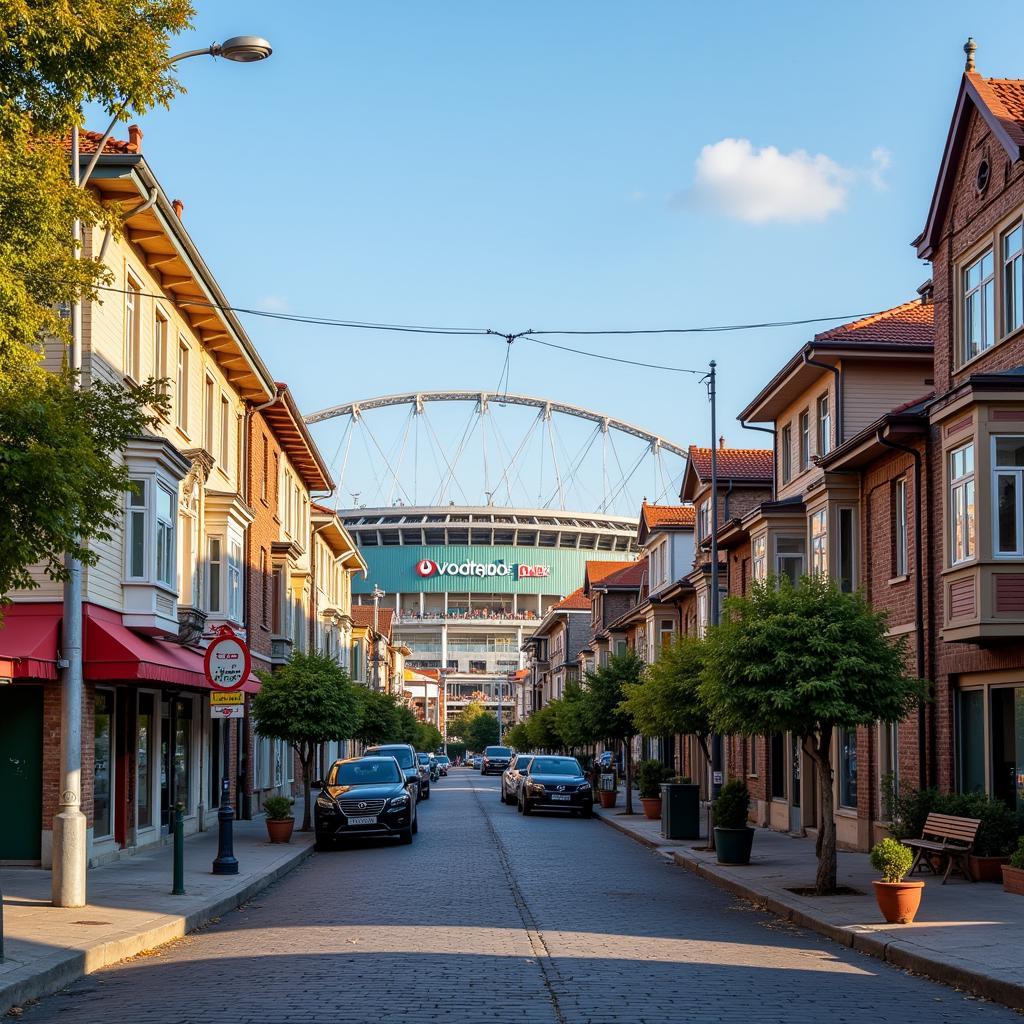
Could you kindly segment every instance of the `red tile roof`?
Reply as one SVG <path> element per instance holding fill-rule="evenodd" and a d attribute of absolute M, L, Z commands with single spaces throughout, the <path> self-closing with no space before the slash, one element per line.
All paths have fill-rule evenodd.
<path fill-rule="evenodd" d="M 742 449 L 721 448 L 717 450 L 717 470 L 719 481 L 730 480 L 738 480 L 770 483 L 773 477 L 773 451 L 764 449 Z M 703 483 L 711 480 L 711 449 L 691 445 L 689 449 L 689 462 L 694 471 Z"/>
<path fill-rule="evenodd" d="M 696 513 L 693 505 L 660 505 L 644 501 L 642 504 L 641 517 L 649 529 L 657 527 L 695 527 Z"/>
<path fill-rule="evenodd" d="M 645 580 L 648 569 L 648 562 L 647 557 L 631 563 L 606 576 L 600 581 L 600 585 L 607 587 L 639 588 Z"/>
<path fill-rule="evenodd" d="M 141 142 L 127 141 L 111 137 L 104 146 L 104 153 L 126 155 L 135 154 L 141 152 Z M 81 155 L 94 154 L 102 137 L 102 133 L 80 129 L 79 134 L 79 150 Z M 141 141 L 142 133 L 137 125 L 132 125 L 129 130 L 132 135 Z M 69 132 L 62 141 L 63 148 L 70 153 L 71 147 L 71 137 Z"/>
<path fill-rule="evenodd" d="M 968 73 L 968 77 L 994 117 L 998 120 L 1006 132 L 1017 145 L 1024 147 L 1024 80 L 1012 79 L 985 78 L 976 73 Z"/>
<path fill-rule="evenodd" d="M 372 604 L 359 604 L 352 607 L 352 618 L 355 625 L 361 627 L 372 628 L 374 620 L 374 609 Z M 382 636 L 390 636 L 394 610 L 390 608 L 380 607 L 378 611 L 378 630 Z"/>
<path fill-rule="evenodd" d="M 930 348 L 934 343 L 934 305 L 915 299 L 891 309 L 821 332 L 815 336 L 815 342 L 840 341 L 844 343 L 887 344 L 910 344 Z"/>
<path fill-rule="evenodd" d="M 556 604 L 553 608 L 561 610 L 589 610 L 591 606 L 590 598 L 585 595 L 582 587 L 581 587 Z"/>

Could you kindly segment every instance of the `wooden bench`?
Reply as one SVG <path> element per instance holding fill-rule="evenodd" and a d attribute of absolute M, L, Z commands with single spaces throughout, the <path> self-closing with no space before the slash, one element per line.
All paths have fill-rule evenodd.
<path fill-rule="evenodd" d="M 973 881 L 969 868 L 968 858 L 973 849 L 976 834 L 981 823 L 980 819 L 975 819 L 935 813 L 929 813 L 923 828 L 921 838 L 904 840 L 904 844 L 917 851 L 909 873 L 926 866 L 936 876 L 944 860 L 946 865 L 941 884 L 945 884 L 954 868 L 968 881 Z"/>

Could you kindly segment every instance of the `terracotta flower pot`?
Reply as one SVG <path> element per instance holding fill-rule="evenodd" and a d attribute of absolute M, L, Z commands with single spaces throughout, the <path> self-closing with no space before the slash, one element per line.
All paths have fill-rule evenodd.
<path fill-rule="evenodd" d="M 600 804 L 602 808 L 615 808 L 617 801 L 617 791 L 610 791 L 600 790 L 599 793 Z"/>
<path fill-rule="evenodd" d="M 1004 864 L 1001 869 L 1003 882 L 1003 887 L 1006 892 L 1020 895 L 1024 895 L 1024 869 L 1014 868 L 1008 864 Z"/>
<path fill-rule="evenodd" d="M 662 798 L 660 796 L 652 798 L 640 798 L 643 808 L 645 818 L 652 820 L 660 820 L 662 815 Z"/>
<path fill-rule="evenodd" d="M 1001 867 L 1009 862 L 1009 856 L 976 856 L 972 854 L 969 858 L 969 869 L 971 876 L 975 881 L 988 882 L 998 882 L 1002 881 Z"/>
<path fill-rule="evenodd" d="M 266 824 L 270 843 L 286 843 L 290 842 L 294 827 L 294 817 L 290 817 L 286 819 L 266 819 Z"/>
<path fill-rule="evenodd" d="M 891 883 L 875 880 L 873 884 L 879 909 L 887 922 L 905 924 L 913 922 L 920 903 L 925 882 L 918 880 Z"/>

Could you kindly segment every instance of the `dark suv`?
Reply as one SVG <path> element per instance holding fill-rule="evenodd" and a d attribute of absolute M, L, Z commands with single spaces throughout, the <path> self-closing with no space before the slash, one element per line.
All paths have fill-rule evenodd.
<path fill-rule="evenodd" d="M 495 774 L 502 775 L 509 765 L 512 755 L 511 749 L 503 746 L 487 746 L 484 751 L 481 766 L 481 775 Z"/>
<path fill-rule="evenodd" d="M 414 794 L 416 801 L 429 798 L 429 774 L 424 781 L 424 774 L 418 763 L 417 755 L 413 746 L 409 744 L 387 744 L 367 748 L 364 752 L 364 756 L 391 756 L 396 759 L 406 779 L 406 783 Z"/>
<path fill-rule="evenodd" d="M 393 756 L 353 758 L 335 762 L 323 782 L 314 807 L 316 849 L 325 850 L 348 838 L 363 837 L 395 836 L 403 843 L 410 844 L 417 829 L 415 800 L 406 783 L 405 775 Z"/>

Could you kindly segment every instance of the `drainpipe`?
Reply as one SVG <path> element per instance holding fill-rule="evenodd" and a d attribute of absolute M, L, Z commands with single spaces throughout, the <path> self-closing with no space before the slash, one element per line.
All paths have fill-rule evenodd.
<path fill-rule="evenodd" d="M 842 377 L 840 367 L 809 358 L 807 348 L 802 352 L 804 364 L 813 366 L 827 370 L 834 374 L 836 387 L 835 411 L 836 415 L 836 447 L 842 444 L 844 439 L 843 422 L 843 408 Z"/>
<path fill-rule="evenodd" d="M 775 502 L 776 496 L 776 477 L 774 460 L 777 450 L 777 430 L 774 426 L 770 427 L 762 427 L 746 423 L 742 418 L 739 418 L 739 423 L 742 429 L 767 433 L 772 436 L 773 469 L 771 483 L 771 500 Z"/>
<path fill-rule="evenodd" d="M 911 455 L 914 463 L 915 499 L 914 507 L 916 542 L 915 547 L 915 622 L 916 669 L 919 678 L 924 678 L 925 670 L 924 605 L 923 599 L 924 587 L 924 560 L 923 553 L 925 549 L 922 527 L 923 520 L 921 483 L 922 477 L 922 454 L 915 448 L 898 443 L 884 436 L 885 428 L 879 426 L 876 430 L 876 440 L 884 446 Z M 924 698 L 918 704 L 918 731 L 919 789 L 927 788 L 927 773 L 926 710 Z"/>
<path fill-rule="evenodd" d="M 131 219 L 149 210 L 154 204 L 158 197 L 158 188 L 154 186 L 151 190 L 147 199 L 138 207 L 132 210 L 124 219 L 125 224 Z M 111 238 L 112 232 L 110 227 L 107 227 L 98 253 L 98 260 L 103 261 Z"/>

